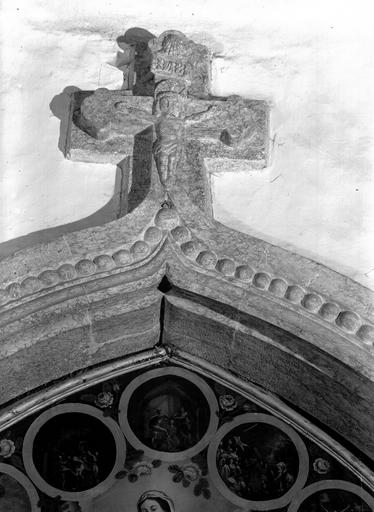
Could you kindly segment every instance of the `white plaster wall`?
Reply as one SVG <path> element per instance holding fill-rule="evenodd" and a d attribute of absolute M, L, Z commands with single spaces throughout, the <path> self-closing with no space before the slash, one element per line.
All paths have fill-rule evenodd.
<path fill-rule="evenodd" d="M 263 172 L 221 174 L 212 178 L 215 217 L 224 223 L 313 258 L 367 285 L 374 284 L 373 235 L 374 208 L 373 161 L 374 112 L 373 37 L 371 1 L 355 0 L 289 0 L 173 1 L 169 0 L 133 2 L 109 0 L 4 0 L 1 9 L 1 90 L 0 242 L 38 230 L 77 220 L 98 210 L 110 199 L 114 187 L 115 167 L 108 165 L 89 165 L 65 160 L 58 148 L 60 122 L 48 107 L 53 97 L 72 85 L 85 89 L 121 87 L 121 73 L 109 65 L 117 52 L 116 37 L 132 26 L 140 26 L 158 34 L 169 28 L 179 29 L 196 40 L 207 43 L 218 55 L 214 67 L 214 93 L 224 95 L 235 93 L 250 98 L 267 99 L 272 105 L 273 161 L 271 167 Z"/>

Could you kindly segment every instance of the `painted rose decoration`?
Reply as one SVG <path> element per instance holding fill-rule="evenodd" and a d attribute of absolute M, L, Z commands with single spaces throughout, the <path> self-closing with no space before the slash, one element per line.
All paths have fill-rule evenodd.
<path fill-rule="evenodd" d="M 226 411 L 233 411 L 238 406 L 236 398 L 233 395 L 229 394 L 219 395 L 219 403 L 222 409 Z"/>
<path fill-rule="evenodd" d="M 1 440 L 0 441 L 0 456 L 4 458 L 8 458 L 12 456 L 14 454 L 15 450 L 15 445 L 13 441 L 8 439 L 3 439 Z"/>
<path fill-rule="evenodd" d="M 111 392 L 107 391 L 102 391 L 104 392 L 99 393 L 96 398 L 94 404 L 98 407 L 103 409 L 109 407 L 113 404 L 113 396 Z"/>
<path fill-rule="evenodd" d="M 133 466 L 132 471 L 132 473 L 136 474 L 138 476 L 146 475 L 150 475 L 152 472 L 153 466 L 152 464 L 147 462 L 141 461 L 142 462 L 138 462 Z"/>
<path fill-rule="evenodd" d="M 201 476 L 201 471 L 199 467 L 196 463 L 191 462 L 191 463 L 186 464 L 181 468 L 183 475 L 183 477 L 187 480 L 191 482 L 198 480 Z"/>
<path fill-rule="evenodd" d="M 211 492 L 209 488 L 209 480 L 201 475 L 205 474 L 200 465 L 192 461 L 181 466 L 176 464 L 170 465 L 167 470 L 173 474 L 172 481 L 175 483 L 181 483 L 183 487 L 187 488 L 189 487 L 193 490 L 193 494 L 197 497 L 201 495 L 206 499 L 210 499 L 211 495 Z"/>
<path fill-rule="evenodd" d="M 323 475 L 327 474 L 330 470 L 330 463 L 326 460 L 322 458 L 317 458 L 313 463 L 313 468 L 316 473 Z"/>

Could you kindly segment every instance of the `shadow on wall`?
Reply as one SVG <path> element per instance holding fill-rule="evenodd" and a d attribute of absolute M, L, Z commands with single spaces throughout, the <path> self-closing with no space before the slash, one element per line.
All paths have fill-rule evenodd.
<path fill-rule="evenodd" d="M 114 188 L 114 192 L 110 200 L 101 208 L 89 216 L 74 222 L 38 231 L 4 242 L 0 244 L 0 261 L 18 251 L 37 244 L 51 241 L 64 234 L 105 224 L 120 218 L 134 210 L 146 197 L 150 189 L 153 157 L 152 153 L 153 135 L 153 129 L 150 127 L 135 136 L 134 141 L 133 154 L 125 158 L 117 164 Z M 50 104 L 50 109 L 55 116 L 60 119 L 60 130 L 58 146 L 61 152 L 66 156 L 66 149 L 67 133 L 69 129 L 69 112 L 73 94 L 81 89 L 74 86 L 69 86 L 53 98 Z M 87 95 L 93 92 L 87 91 Z"/>
<path fill-rule="evenodd" d="M 149 128 L 135 136 L 133 152 L 132 156 L 127 157 L 117 164 L 117 168 L 113 195 L 107 204 L 89 216 L 74 222 L 38 231 L 4 242 L 0 244 L 0 259 L 6 258 L 18 251 L 37 244 L 49 242 L 64 234 L 104 224 L 120 218 L 135 209 L 145 198 L 149 192 L 151 183 L 153 130 Z M 132 45 L 135 51 L 134 69 L 136 80 L 132 85 L 133 95 L 152 96 L 154 91 L 154 76 L 151 70 L 152 55 L 147 43 L 156 36 L 146 30 L 138 27 L 133 27 L 117 38 L 117 42 L 122 51 Z M 54 116 L 60 120 L 60 129 L 58 147 L 62 154 L 66 157 L 71 105 L 76 91 L 89 95 L 94 91 L 81 91 L 77 86 L 66 86 L 61 93 L 55 96 L 50 103 L 50 109 Z M 117 56 L 117 67 L 121 68 L 121 52 Z M 124 80 L 124 88 L 127 69 L 125 65 Z"/>
<path fill-rule="evenodd" d="M 60 119 L 60 132 L 58 146 L 59 150 L 63 153 L 64 157 L 66 157 L 66 148 L 67 136 L 69 125 L 69 121 L 70 107 L 72 99 L 74 93 L 80 91 L 79 87 L 73 86 L 67 86 L 61 93 L 55 96 L 52 100 L 49 105 L 50 109 L 54 116 Z"/>
<path fill-rule="evenodd" d="M 6 258 L 18 251 L 37 244 L 49 242 L 66 233 L 80 230 L 104 224 L 121 217 L 127 213 L 125 208 L 127 200 L 122 199 L 127 196 L 127 180 L 129 163 L 127 158 L 117 165 L 114 194 L 108 202 L 101 208 L 88 217 L 66 224 L 33 232 L 27 235 L 23 236 L 4 242 L 0 244 L 0 259 Z"/>
<path fill-rule="evenodd" d="M 116 67 L 122 71 L 124 80 L 122 88 L 132 90 L 133 94 L 139 96 L 153 96 L 155 87 L 155 77 L 151 70 L 152 62 L 152 53 L 148 46 L 148 42 L 156 37 L 152 33 L 145 29 L 136 27 L 127 30 L 124 35 L 117 37 L 117 43 L 122 51 L 117 53 Z"/>

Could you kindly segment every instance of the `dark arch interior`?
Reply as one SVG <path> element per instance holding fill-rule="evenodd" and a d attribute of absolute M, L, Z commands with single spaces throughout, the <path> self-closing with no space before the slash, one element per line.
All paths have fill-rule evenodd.
<path fill-rule="evenodd" d="M 116 458 L 116 445 L 112 432 L 99 420 L 93 416 L 82 413 L 69 412 L 55 416 L 43 424 L 36 436 L 33 445 L 33 458 L 36 469 L 46 482 L 56 488 L 70 492 L 80 492 L 96 486 L 108 476 L 113 468 Z"/>

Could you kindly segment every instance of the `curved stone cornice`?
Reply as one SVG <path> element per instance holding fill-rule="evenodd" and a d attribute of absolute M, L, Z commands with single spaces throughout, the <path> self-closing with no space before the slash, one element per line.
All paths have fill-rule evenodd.
<path fill-rule="evenodd" d="M 104 226 L 70 234 L 46 246 L 33 247 L 8 260 L 6 269 L 9 273 L 18 272 L 17 289 L 23 292 L 20 296 L 8 296 L 1 309 L 0 369 L 5 377 L 2 387 L 3 404 L 67 374 L 120 357 L 151 348 L 160 342 L 180 348 L 195 355 L 202 350 L 202 357 L 246 379 L 266 387 L 310 414 L 371 455 L 374 449 L 368 446 L 363 424 L 371 425 L 371 390 L 374 381 L 372 343 L 361 335 L 364 326 L 368 324 L 368 290 L 315 263 L 261 241 L 226 228 L 205 215 L 181 191 L 175 193 L 171 190 L 166 202 L 164 192 L 156 186 L 145 202 L 127 216 Z M 158 285 L 165 274 L 172 286 L 182 289 L 181 296 L 165 295 L 165 309 L 176 314 L 176 327 L 163 326 L 161 302 L 163 294 Z M 304 390 L 308 395 L 308 404 L 303 404 L 293 386 L 306 372 L 311 376 L 310 388 Z M 179 331 L 178 318 L 185 313 L 196 326 L 196 334 Z M 217 342 L 204 334 L 205 324 L 220 330 L 227 328 L 226 336 Z M 324 406 L 317 412 L 313 404 L 321 382 L 326 388 Z M 352 296 L 346 303 L 342 300 L 344 284 L 348 282 L 347 289 L 359 289 L 356 307 Z M 324 287 L 319 287 L 321 278 L 311 281 L 312 272 L 318 269 L 325 276 Z M 270 358 L 263 376 L 257 365 L 263 356 Z M 354 313 L 354 330 L 340 321 Z M 43 283 L 35 289 L 24 284 L 30 277 Z M 328 416 L 337 401 L 341 405 L 340 415 Z M 334 315 L 326 317 L 327 304 L 335 304 Z M 284 371 L 285 363 L 293 368 L 288 380 Z M 58 250 L 62 244 L 73 249 L 68 254 Z M 303 273 L 304 267 L 309 281 L 295 279 Z M 27 377 L 22 378 L 24 364 L 28 365 Z M 46 259 L 35 258 L 35 254 L 41 255 L 47 250 Z M 355 390 L 357 419 L 353 407 Z M 47 282 L 43 278 L 54 275 L 55 279 Z M 256 327 L 258 321 L 271 327 Z M 283 360 L 279 369 L 273 361 Z M 275 381 L 269 372 L 279 375 Z M 9 280 L 4 288 L 11 290 Z M 352 434 L 352 421 L 357 423 Z"/>
<path fill-rule="evenodd" d="M 373 297 L 369 290 L 347 278 L 317 263 L 253 237 L 229 229 L 206 216 L 180 191 L 170 192 L 171 204 L 164 202 L 162 192 L 159 187 L 158 192 L 151 194 L 142 205 L 126 217 L 103 226 L 72 233 L 59 238 L 55 242 L 26 249 L 0 262 L 0 273 L 3 282 L 0 291 L 0 298 L 3 313 L 16 309 L 22 317 L 22 309 L 27 313 L 27 304 L 42 297 L 53 302 L 53 296 L 64 290 L 69 295 L 68 289 L 80 285 L 94 290 L 100 281 L 111 276 L 112 285 L 121 280 L 122 273 L 144 266 L 157 255 L 172 268 L 174 255 L 188 268 L 217 281 L 217 288 L 228 290 L 237 287 L 242 295 L 246 289 L 270 303 L 281 305 L 288 311 L 296 312 L 304 317 L 312 318 L 317 323 L 360 346 L 370 349 L 374 342 L 374 329 L 372 321 Z M 173 248 L 172 253 L 168 248 L 168 242 Z M 273 321 L 278 323 L 275 315 Z"/>

